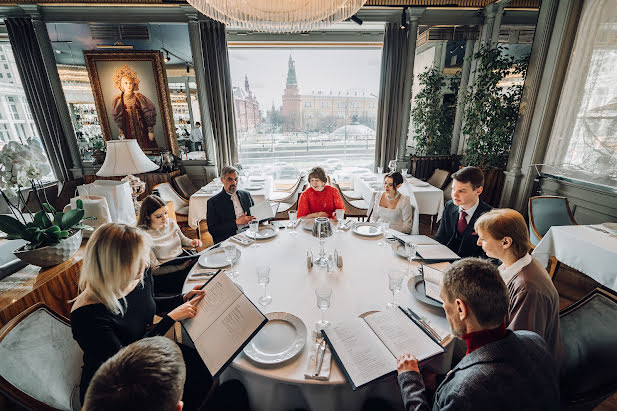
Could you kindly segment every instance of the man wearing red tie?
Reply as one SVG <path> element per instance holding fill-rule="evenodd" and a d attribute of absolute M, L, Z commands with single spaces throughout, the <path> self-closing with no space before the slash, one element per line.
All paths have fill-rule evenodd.
<path fill-rule="evenodd" d="M 480 168 L 467 166 L 452 175 L 452 199 L 446 205 L 435 240 L 445 245 L 461 257 L 486 257 L 481 247 L 477 245 L 478 236 L 473 227 L 478 217 L 492 208 L 491 206 L 482 201 L 479 197 L 483 190 L 484 177 Z"/>

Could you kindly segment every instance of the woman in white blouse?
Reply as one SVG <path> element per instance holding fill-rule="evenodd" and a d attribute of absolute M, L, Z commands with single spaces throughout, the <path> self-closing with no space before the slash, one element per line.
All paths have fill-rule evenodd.
<path fill-rule="evenodd" d="M 141 205 L 138 226 L 146 231 L 152 239 L 152 246 L 150 257 L 154 282 L 154 288 L 155 294 L 164 293 L 177 293 L 181 292 L 184 280 L 197 260 L 192 258 L 187 260 L 181 260 L 176 263 L 174 259 L 184 254 L 183 246 L 201 247 L 202 243 L 199 239 L 192 240 L 184 235 L 175 221 L 169 218 L 165 202 L 159 197 L 155 195 L 150 195 L 144 199 Z"/>
<path fill-rule="evenodd" d="M 385 221 L 390 222 L 390 228 L 408 234 L 412 232 L 413 216 L 413 211 L 409 197 L 403 194 L 398 191 L 404 181 L 401 173 L 395 171 L 387 174 L 384 178 L 384 191 L 376 194 L 374 198 L 374 202 L 371 208 L 370 222 Z"/>

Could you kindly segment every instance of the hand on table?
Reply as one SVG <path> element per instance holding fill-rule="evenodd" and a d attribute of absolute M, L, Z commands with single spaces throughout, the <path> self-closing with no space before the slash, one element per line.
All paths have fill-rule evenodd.
<path fill-rule="evenodd" d="M 256 218 L 253 216 L 247 215 L 246 212 L 236 219 L 236 225 L 241 226 L 239 225 L 244 225 L 248 224 L 248 222 L 253 220 Z"/>
<path fill-rule="evenodd" d="M 195 317 L 197 310 L 197 305 L 203 297 L 203 295 L 200 295 L 190 301 L 188 301 L 179 306 L 170 312 L 168 315 L 171 318 L 175 321 L 180 321 L 186 319 Z"/>
<path fill-rule="evenodd" d="M 414 371 L 420 373 L 418 365 L 418 360 L 413 355 L 409 354 L 404 354 L 397 359 L 397 370 L 398 374 L 408 371 Z"/>

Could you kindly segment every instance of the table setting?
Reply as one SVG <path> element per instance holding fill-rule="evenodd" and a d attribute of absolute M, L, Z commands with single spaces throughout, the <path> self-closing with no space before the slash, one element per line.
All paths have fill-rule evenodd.
<path fill-rule="evenodd" d="M 316 219 L 295 219 L 307 230 L 287 228 L 291 222 L 282 222 L 284 228 L 268 239 L 256 239 L 257 247 L 241 244 L 229 239 L 221 243 L 204 258 L 205 267 L 197 263 L 185 282 L 184 292 L 193 287 L 196 283 L 191 276 L 195 273 L 213 273 L 220 268 L 243 290 L 246 295 L 270 320 L 222 374 L 221 379 L 239 378 L 246 387 L 257 410 L 281 410 L 299 407 L 310 409 L 359 408 L 369 393 L 391 399 L 400 397 L 395 380 L 374 383 L 369 390 L 352 391 L 339 367 L 327 347 L 322 344 L 319 329 L 368 312 L 390 309 L 393 305 L 410 308 L 431 326 L 448 334 L 449 327 L 443 309 L 429 305 L 415 297 L 407 284 L 418 271 L 420 261 L 401 256 L 392 246 L 396 241 L 384 240 L 390 235 L 375 223 L 341 222 L 357 228 L 344 231 L 336 229 L 337 224 L 325 218 L 327 224 Z M 430 361 L 430 368 L 445 372 L 450 368 L 451 349 L 444 354 Z M 235 250 L 229 254 L 229 260 L 216 249 L 229 247 Z M 260 225 L 257 232 L 268 230 L 269 225 Z M 379 246 L 378 242 L 386 242 L 387 246 Z"/>

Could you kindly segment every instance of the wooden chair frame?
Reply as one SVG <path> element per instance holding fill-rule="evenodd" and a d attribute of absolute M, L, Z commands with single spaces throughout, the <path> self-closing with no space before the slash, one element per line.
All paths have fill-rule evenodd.
<path fill-rule="evenodd" d="M 573 225 L 578 225 L 574 217 L 570 206 L 567 197 L 559 196 L 534 196 L 529 198 L 528 207 L 528 212 L 531 226 L 535 236 L 540 240 L 543 238 L 543 235 L 540 235 L 534 221 L 533 216 L 533 208 L 532 204 L 534 199 L 541 198 L 556 198 L 565 200 L 566 205 L 570 219 Z"/>
<path fill-rule="evenodd" d="M 157 190 L 157 189 L 160 185 L 167 184 L 168 184 L 173 192 L 179 197 L 187 203 L 187 205 L 190 204 L 190 200 L 185 198 L 185 197 L 178 193 L 171 183 L 167 182 L 162 182 L 164 183 L 157 184 L 157 185 L 153 187 L 153 191 Z M 185 216 L 187 215 L 180 213 L 178 213 L 176 209 L 175 213 L 176 215 Z"/>
<path fill-rule="evenodd" d="M 351 204 L 344 195 L 340 188 L 339 184 L 332 182 L 332 186 L 336 188 L 344 203 L 346 212 L 345 211 L 345 216 L 350 217 L 355 217 L 361 219 L 367 218 L 369 210 L 356 207 Z M 369 206 L 370 208 L 370 203 Z"/>

